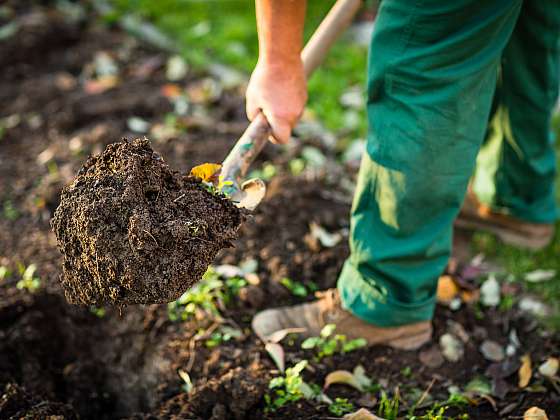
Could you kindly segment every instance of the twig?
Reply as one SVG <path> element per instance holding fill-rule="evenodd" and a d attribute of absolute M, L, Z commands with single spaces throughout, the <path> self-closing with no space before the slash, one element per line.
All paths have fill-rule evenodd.
<path fill-rule="evenodd" d="M 419 407 L 424 401 L 428 395 L 436 380 L 435 376 L 434 378 L 433 376 L 432 380 L 427 388 L 421 396 L 414 406 L 415 407 Z"/>
<path fill-rule="evenodd" d="M 173 200 L 173 202 L 176 202 L 182 198 L 185 197 L 185 193 L 181 194 L 180 196 Z"/>
<path fill-rule="evenodd" d="M 190 372 L 194 364 L 196 356 L 195 348 L 197 339 L 196 340 L 196 336 L 194 336 L 190 339 L 189 344 L 189 351 L 190 353 L 189 360 L 186 366 L 186 372 Z"/>
<path fill-rule="evenodd" d="M 160 247 L 159 246 L 159 244 L 154 236 L 148 231 L 144 229 L 143 231 L 147 234 L 153 239 L 156 244 L 156 246 Z"/>

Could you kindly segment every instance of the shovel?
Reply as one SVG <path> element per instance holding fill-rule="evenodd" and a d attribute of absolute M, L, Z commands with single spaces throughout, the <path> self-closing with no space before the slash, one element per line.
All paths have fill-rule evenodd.
<path fill-rule="evenodd" d="M 266 191 L 265 183 L 261 179 L 255 178 L 242 181 L 250 166 L 265 146 L 271 133 L 271 128 L 264 114 L 260 113 L 249 125 L 223 162 L 220 174 L 220 185 L 223 185 L 222 192 L 229 196 L 238 206 L 250 210 L 254 210 L 263 198 Z M 301 54 L 306 77 L 308 78 L 323 60 L 329 49 L 338 37 L 351 22 L 363 0 L 338 0 L 321 23 L 306 45 Z"/>

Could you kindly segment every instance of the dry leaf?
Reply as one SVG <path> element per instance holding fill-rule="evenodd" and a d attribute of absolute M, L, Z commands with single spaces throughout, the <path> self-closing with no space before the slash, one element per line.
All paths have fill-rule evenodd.
<path fill-rule="evenodd" d="M 353 413 L 350 413 L 343 416 L 343 420 L 386 420 L 375 415 L 368 410 L 364 408 L 360 408 L 360 409 Z"/>
<path fill-rule="evenodd" d="M 532 374 L 531 360 L 530 355 L 527 354 L 521 357 L 521 367 L 519 368 L 518 375 L 519 379 L 518 384 L 519 388 L 525 388 L 529 384 Z"/>
<path fill-rule="evenodd" d="M 266 343 L 265 348 L 268 353 L 271 357 L 278 368 L 283 373 L 285 369 L 285 356 L 284 351 L 281 345 L 277 343 Z"/>
<path fill-rule="evenodd" d="M 330 385 L 335 384 L 345 384 L 350 386 L 362 392 L 363 392 L 363 387 L 353 374 L 351 372 L 344 370 L 338 370 L 333 372 L 329 373 L 325 379 L 324 389 L 327 389 Z"/>
<path fill-rule="evenodd" d="M 544 410 L 539 408 L 535 406 L 533 406 L 525 411 L 523 418 L 523 420 L 548 420 L 547 414 Z"/>
<path fill-rule="evenodd" d="M 456 297 L 459 292 L 459 289 L 452 277 L 448 275 L 444 275 L 439 278 L 438 282 L 437 291 L 437 301 L 441 303 L 448 304 Z"/>
<path fill-rule="evenodd" d="M 559 359 L 554 357 L 549 357 L 544 363 L 540 365 L 538 370 L 540 374 L 546 377 L 554 377 L 557 373 L 558 372 L 560 363 L 559 364 Z"/>
<path fill-rule="evenodd" d="M 288 334 L 297 333 L 302 333 L 306 331 L 306 328 L 287 328 L 280 330 L 276 331 L 268 336 L 267 337 L 267 342 L 276 343 L 278 343 L 285 338 Z"/>
<path fill-rule="evenodd" d="M 206 182 L 211 182 L 215 179 L 221 168 L 221 164 L 211 163 L 206 163 L 193 167 L 190 172 L 190 175 L 202 180 Z"/>
<path fill-rule="evenodd" d="M 161 94 L 167 98 L 175 98 L 181 95 L 182 92 L 180 86 L 176 84 L 166 84 L 161 87 Z"/>

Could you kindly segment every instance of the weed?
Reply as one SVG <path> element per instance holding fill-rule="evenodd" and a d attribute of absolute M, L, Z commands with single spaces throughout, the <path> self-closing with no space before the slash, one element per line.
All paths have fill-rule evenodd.
<path fill-rule="evenodd" d="M 241 338 L 243 334 L 240 330 L 230 327 L 226 325 L 221 325 L 218 331 L 213 332 L 210 336 L 205 342 L 205 346 L 208 348 L 213 348 L 218 346 L 233 339 L 237 339 Z"/>
<path fill-rule="evenodd" d="M 333 334 L 336 328 L 336 324 L 327 324 L 321 331 L 319 337 L 310 337 L 305 340 L 304 341 L 301 346 L 304 349 L 316 349 L 317 353 L 316 358 L 319 360 L 326 356 L 330 356 L 336 353 L 342 354 L 350 352 L 363 347 L 367 344 L 366 340 L 362 338 L 348 340 L 345 335 L 339 334 Z"/>
<path fill-rule="evenodd" d="M 396 420 L 398 415 L 399 409 L 399 398 L 396 394 L 391 400 L 387 395 L 385 391 L 381 391 L 381 394 L 378 411 L 378 415 L 383 418 L 387 420 Z"/>
<path fill-rule="evenodd" d="M 19 289 L 25 289 L 32 293 L 36 292 L 41 286 L 41 281 L 39 277 L 35 276 L 36 266 L 35 264 L 31 264 L 26 267 L 22 264 L 18 264 L 18 270 L 20 274 L 21 278 L 17 283 L 16 286 Z"/>
<path fill-rule="evenodd" d="M 342 398 L 336 397 L 333 403 L 329 405 L 328 410 L 333 414 L 340 417 L 345 414 L 352 412 L 354 408 L 353 404 L 349 402 L 347 398 Z"/>
<path fill-rule="evenodd" d="M 469 402 L 467 398 L 459 394 L 453 394 L 444 402 L 436 402 L 427 410 L 425 414 L 418 416 L 412 415 L 409 413 L 406 420 L 467 420 L 470 418 L 468 414 L 464 413 L 456 415 L 452 417 L 446 415 L 447 410 L 453 407 L 462 408 L 468 406 Z"/>
<path fill-rule="evenodd" d="M 210 267 L 205 274 L 200 282 L 186 292 L 177 300 L 168 304 L 168 313 L 169 319 L 173 321 L 186 320 L 197 315 L 201 317 L 208 317 L 221 319 L 221 312 L 247 283 L 244 279 L 238 277 L 234 277 L 224 280 Z"/>
<path fill-rule="evenodd" d="M 280 283 L 290 291 L 294 296 L 303 297 L 307 296 L 309 293 L 307 289 L 303 283 L 296 281 L 293 280 L 287 277 L 285 277 L 281 279 Z"/>
<path fill-rule="evenodd" d="M 3 205 L 3 209 L 2 213 L 4 218 L 10 221 L 14 221 L 18 219 L 20 215 L 19 212 L 10 199 L 4 201 Z"/>
<path fill-rule="evenodd" d="M 90 312 L 99 318 L 103 318 L 106 314 L 106 312 L 105 308 L 102 307 L 90 306 L 89 311 L 90 309 Z"/>
<path fill-rule="evenodd" d="M 407 366 L 401 370 L 401 374 L 405 377 L 407 377 L 407 378 L 412 376 L 412 370 L 410 366 Z"/>
<path fill-rule="evenodd" d="M 269 383 L 269 389 L 273 390 L 272 394 L 265 394 L 266 412 L 274 411 L 288 403 L 297 401 L 303 398 L 308 398 L 314 395 L 314 392 L 310 386 L 305 383 L 301 375 L 302 371 L 308 366 L 308 360 L 302 360 L 292 367 L 286 369 L 284 376 L 273 377 Z"/>
<path fill-rule="evenodd" d="M 11 270 L 9 270 L 9 268 L 5 266 L 0 266 L 0 280 L 3 280 L 11 276 Z"/>

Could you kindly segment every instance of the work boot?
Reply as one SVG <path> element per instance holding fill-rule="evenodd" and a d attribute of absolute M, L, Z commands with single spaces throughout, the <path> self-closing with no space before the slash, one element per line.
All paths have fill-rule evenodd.
<path fill-rule="evenodd" d="M 342 308 L 339 294 L 335 288 L 315 294 L 320 298 L 313 302 L 286 307 L 265 310 L 257 314 L 252 321 L 252 327 L 255 332 L 263 341 L 267 341 L 272 334 L 280 330 L 301 328 L 303 337 L 319 336 L 323 327 L 328 324 L 336 324 L 336 334 L 343 334 L 350 340 L 363 337 L 369 345 L 387 345 L 397 349 L 412 350 L 417 349 L 431 339 L 432 329 L 431 322 L 427 321 L 396 327 L 379 327 L 361 320 Z"/>
<path fill-rule="evenodd" d="M 479 230 L 489 232 L 497 236 L 502 242 L 519 247 L 535 250 L 541 249 L 549 244 L 553 238 L 554 234 L 554 225 L 528 222 L 508 215 L 497 213 L 485 204 L 479 202 L 474 192 L 469 189 L 459 215 L 455 222 L 455 226 L 460 229 Z"/>

